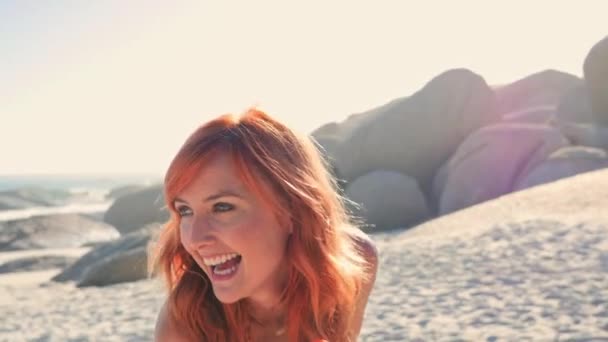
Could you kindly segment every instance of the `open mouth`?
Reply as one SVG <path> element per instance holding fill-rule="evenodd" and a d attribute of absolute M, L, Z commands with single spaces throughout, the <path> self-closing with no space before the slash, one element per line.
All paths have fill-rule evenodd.
<path fill-rule="evenodd" d="M 223 280 L 229 278 L 237 272 L 239 266 L 242 259 L 242 255 L 237 255 L 224 261 L 210 266 L 212 273 L 217 280 Z"/>

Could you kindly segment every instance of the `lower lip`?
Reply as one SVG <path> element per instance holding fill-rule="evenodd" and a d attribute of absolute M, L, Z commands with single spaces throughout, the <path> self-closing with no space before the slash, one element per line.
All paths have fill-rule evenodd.
<path fill-rule="evenodd" d="M 225 281 L 232 279 L 238 272 L 240 267 L 241 260 L 236 266 L 236 268 L 234 272 L 225 275 L 217 274 L 211 270 L 210 269 L 211 278 L 212 276 L 212 281 L 218 282 Z"/>

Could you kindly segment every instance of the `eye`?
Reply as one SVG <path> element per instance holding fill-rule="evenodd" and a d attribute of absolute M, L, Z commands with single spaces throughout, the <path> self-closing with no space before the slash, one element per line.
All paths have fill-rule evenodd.
<path fill-rule="evenodd" d="M 188 216 L 192 214 L 192 210 L 186 206 L 180 206 L 176 208 L 176 210 L 178 213 L 180 217 Z"/>
<path fill-rule="evenodd" d="M 235 207 L 231 204 L 222 202 L 220 202 L 213 205 L 213 212 L 218 213 L 222 213 L 234 210 Z"/>

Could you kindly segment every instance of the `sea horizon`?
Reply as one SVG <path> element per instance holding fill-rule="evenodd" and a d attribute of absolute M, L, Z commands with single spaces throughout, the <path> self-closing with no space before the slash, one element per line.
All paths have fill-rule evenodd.
<path fill-rule="evenodd" d="M 34 173 L 12 174 L 0 174 L 0 191 L 8 191 L 26 188 L 42 188 L 52 190 L 56 190 L 73 191 L 81 189 L 105 189 L 109 190 L 116 187 L 134 184 L 150 184 L 162 181 L 162 175 L 158 175 L 151 173 L 131 173 L 127 172 L 103 173 L 74 173 L 64 172 L 62 173 Z"/>

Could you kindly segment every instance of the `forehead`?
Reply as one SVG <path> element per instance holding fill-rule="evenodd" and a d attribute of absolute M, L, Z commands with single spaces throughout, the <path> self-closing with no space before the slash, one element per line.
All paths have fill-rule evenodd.
<path fill-rule="evenodd" d="M 197 173 L 193 180 L 180 192 L 179 197 L 186 198 L 192 195 L 201 196 L 213 195 L 220 191 L 227 191 L 236 192 L 244 194 L 248 193 L 247 189 L 239 172 L 229 153 L 219 153 L 209 158 Z"/>

